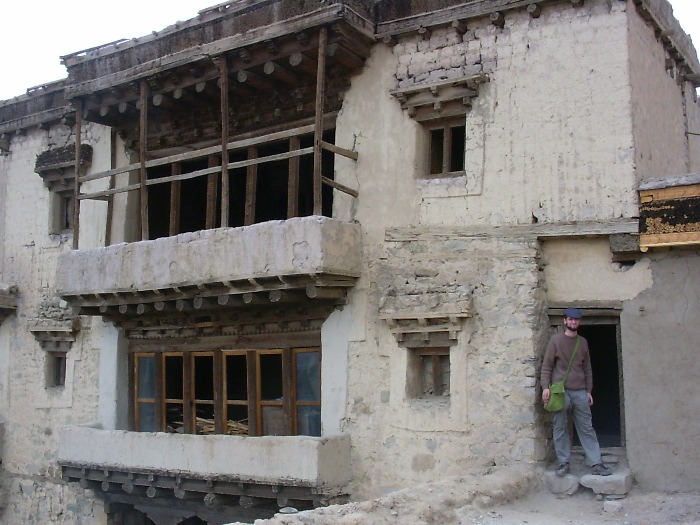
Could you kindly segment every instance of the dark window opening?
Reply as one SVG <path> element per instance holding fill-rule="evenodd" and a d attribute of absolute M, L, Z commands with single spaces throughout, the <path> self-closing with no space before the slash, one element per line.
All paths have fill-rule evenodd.
<path fill-rule="evenodd" d="M 435 128 L 429 129 L 429 174 L 432 176 L 439 176 L 464 172 L 466 132 L 466 125 L 451 123 Z"/>
<path fill-rule="evenodd" d="M 47 352 L 47 364 L 48 368 L 47 373 L 47 387 L 65 387 L 66 373 L 67 354 L 64 352 Z"/>
<path fill-rule="evenodd" d="M 274 220 L 284 220 L 292 217 L 313 215 L 313 154 L 306 154 L 302 156 L 253 164 L 229 169 L 229 226 L 236 227 Z M 221 226 L 221 174 L 217 173 L 148 186 L 148 205 L 149 239 Z M 228 152 L 228 162 L 233 163 L 263 158 L 313 146 L 313 135 L 306 135 L 302 137 L 268 143 Z M 199 171 L 215 165 L 220 159 L 214 157 L 171 165 L 157 166 L 148 169 L 147 178 L 151 180 Z M 322 176 L 333 180 L 335 154 L 322 150 Z M 332 216 L 333 187 L 322 184 L 322 215 Z M 335 143 L 335 130 L 329 130 L 323 133 L 323 141 Z M 295 191 L 296 195 L 290 199 L 290 191 Z"/>
<path fill-rule="evenodd" d="M 418 398 L 425 398 L 448 397 L 450 393 L 450 358 L 449 347 L 422 347 L 409 350 L 407 385 L 407 393 L 409 397 Z"/>

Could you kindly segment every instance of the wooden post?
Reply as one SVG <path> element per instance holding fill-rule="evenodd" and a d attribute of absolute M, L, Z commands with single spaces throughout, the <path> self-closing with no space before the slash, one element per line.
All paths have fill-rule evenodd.
<path fill-rule="evenodd" d="M 148 240 L 148 195 L 146 182 L 147 180 L 146 172 L 147 134 L 147 121 L 148 95 L 149 89 L 146 80 L 140 81 L 140 137 L 139 142 L 140 172 L 140 210 L 141 232 L 141 240 Z"/>
<path fill-rule="evenodd" d="M 229 91 L 228 66 L 226 56 L 222 55 L 219 61 L 220 67 L 221 113 L 221 143 L 222 149 L 221 153 L 222 157 L 221 168 L 222 185 L 221 202 L 221 219 L 220 223 L 221 227 L 227 227 L 229 219 L 229 191 L 228 158 L 228 152 L 227 147 L 229 131 L 229 123 L 228 119 L 229 107 Z"/>
<path fill-rule="evenodd" d="M 218 185 L 218 177 L 216 173 L 212 173 L 207 176 L 207 191 L 206 212 L 205 225 L 206 229 L 212 229 L 216 227 L 216 209 Z M 208 167 L 214 167 L 219 165 L 219 157 L 211 155 L 208 160 Z"/>
<path fill-rule="evenodd" d="M 326 48 L 327 42 L 327 28 L 323 27 L 320 31 L 317 70 L 316 96 L 315 107 L 314 151 L 313 182 L 313 215 L 322 215 L 322 152 L 321 145 L 323 133 L 323 120 L 325 77 Z"/>
<path fill-rule="evenodd" d="M 255 223 L 256 196 L 257 190 L 257 164 L 252 164 L 247 167 L 246 195 L 245 206 L 244 225 L 250 225 Z M 256 159 L 258 155 L 257 149 L 254 145 L 248 148 L 248 160 Z"/>
<path fill-rule="evenodd" d="M 214 410 L 215 432 L 217 434 L 226 434 L 227 426 L 224 417 L 223 403 L 225 402 L 223 398 L 223 357 L 221 351 L 215 351 L 213 357 L 213 378 L 214 388 L 213 394 Z"/>
<path fill-rule="evenodd" d="M 298 217 L 299 186 L 299 175 L 300 157 L 296 156 L 289 159 L 288 188 L 287 218 Z M 300 149 L 300 140 L 298 136 L 290 137 L 289 146 L 290 151 L 295 151 Z"/>
<path fill-rule="evenodd" d="M 170 196 L 170 209 L 169 232 L 169 236 L 174 236 L 179 233 L 180 223 L 180 208 L 181 180 L 173 180 L 170 184 L 171 195 Z M 181 164 L 178 162 L 171 164 L 171 175 L 176 176 L 181 174 Z"/>
<path fill-rule="evenodd" d="M 82 112 L 83 104 L 80 98 L 76 99 L 75 132 L 75 176 L 73 201 L 73 215 L 72 219 L 73 235 L 72 249 L 78 249 L 79 235 L 79 215 L 80 203 L 79 199 L 80 189 L 80 184 L 79 179 L 81 172 L 81 136 Z"/>

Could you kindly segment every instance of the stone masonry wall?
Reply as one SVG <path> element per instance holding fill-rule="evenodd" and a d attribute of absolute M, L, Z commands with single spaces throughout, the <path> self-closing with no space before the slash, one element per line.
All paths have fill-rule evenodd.
<path fill-rule="evenodd" d="M 414 304 L 410 296 L 443 297 L 444 302 L 430 305 L 433 311 L 455 311 L 459 304 L 451 298 L 470 296 L 473 302 L 473 317 L 466 320 L 450 353 L 451 394 L 448 398 L 418 399 L 410 397 L 410 349 L 399 346 L 384 321 L 368 323 L 366 340 L 351 343 L 349 361 L 349 392 L 348 421 L 344 430 L 353 436 L 353 494 L 361 497 L 378 493 L 385 489 L 458 474 L 468 467 L 487 464 L 505 464 L 542 459 L 544 455 L 541 414 L 535 407 L 535 389 L 542 337 L 547 324 L 542 309 L 538 243 L 525 239 L 486 239 L 455 235 L 440 237 L 417 230 L 410 230 L 411 240 L 387 242 L 387 256 L 369 267 L 373 287 L 367 302 L 367 316 L 376 319 L 377 313 L 389 300 L 400 313 L 402 301 Z"/>
<path fill-rule="evenodd" d="M 26 135 L 13 137 L 10 154 L 0 158 L 0 174 L 7 182 L 7 196 L 4 219 L 6 226 L 4 241 L 3 279 L 19 285 L 17 314 L 6 319 L 0 332 L 0 351 L 7 366 L 0 374 L 0 387 L 3 391 L 0 419 L 5 427 L 2 478 L 8 493 L 8 502 L 0 518 L 5 524 L 99 524 L 105 518 L 101 508 L 85 490 L 63 483 L 57 461 L 58 429 L 66 424 L 95 420 L 97 404 L 99 349 L 100 340 L 89 320 L 84 320 L 82 328 L 67 354 L 65 387 L 47 387 L 48 354 L 28 329 L 36 323 L 52 324 L 71 317 L 54 295 L 56 260 L 59 254 L 70 249 L 70 235 L 49 235 L 51 195 L 34 169 L 37 154 L 53 147 L 64 147 L 75 140 L 69 128 L 58 126 L 47 130 L 29 130 Z M 109 157 L 109 133 L 99 127 L 85 126 L 82 141 L 93 146 L 95 155 L 92 169 L 104 169 Z M 98 232 L 104 230 L 105 216 L 95 212 L 105 207 L 85 205 L 84 221 Z"/>

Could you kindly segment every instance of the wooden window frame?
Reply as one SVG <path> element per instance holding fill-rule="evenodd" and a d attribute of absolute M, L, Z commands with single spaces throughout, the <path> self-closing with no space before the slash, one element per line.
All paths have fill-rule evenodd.
<path fill-rule="evenodd" d="M 67 352 L 63 351 L 48 351 L 46 357 L 46 388 L 61 388 L 65 387 L 66 382 Z"/>
<path fill-rule="evenodd" d="M 426 163 L 425 178 L 439 178 L 460 176 L 465 174 L 464 165 L 466 154 L 466 124 L 464 116 L 460 118 L 453 118 L 445 120 L 426 122 L 424 126 L 427 132 Z M 443 140 L 441 148 L 441 167 L 440 171 L 433 171 L 433 164 L 434 132 L 442 131 Z M 456 161 L 453 157 L 452 152 L 454 130 L 460 128 L 464 139 L 462 150 L 461 162 Z M 457 163 L 461 164 L 461 168 L 457 170 L 452 169 L 453 165 Z"/>
<path fill-rule="evenodd" d="M 410 350 L 415 354 L 418 369 L 416 374 L 420 385 L 414 390 L 417 394 L 415 397 L 425 398 L 430 399 L 450 396 L 451 382 L 450 347 L 430 347 L 428 348 L 418 348 Z M 428 358 L 431 364 L 430 385 L 425 385 L 426 371 L 425 364 Z M 448 368 L 445 372 L 443 365 L 443 360 L 447 356 Z M 443 388 L 443 377 L 447 372 L 447 381 Z"/>
<path fill-rule="evenodd" d="M 297 401 L 296 356 L 301 353 L 315 352 L 319 353 L 319 375 L 322 351 L 319 345 L 294 347 L 242 349 L 218 348 L 203 350 L 177 350 L 172 348 L 148 350 L 138 349 L 130 353 L 131 380 L 130 385 L 130 402 L 132 406 L 132 430 L 140 431 L 140 412 L 142 403 L 150 403 L 154 405 L 156 432 L 176 432 L 175 427 L 170 427 L 167 418 L 167 408 L 169 404 L 183 404 L 183 434 L 240 434 L 241 427 L 237 427 L 238 432 L 231 432 L 228 423 L 229 408 L 233 406 L 246 406 L 248 415 L 248 436 L 264 436 L 264 406 L 278 406 L 282 408 L 286 433 L 277 435 L 298 435 L 297 408 L 303 406 L 321 406 L 321 399 L 309 401 Z M 229 400 L 227 380 L 227 357 L 233 355 L 244 356 L 246 361 L 247 400 Z M 281 399 L 268 400 L 262 399 L 263 369 L 261 358 L 266 355 L 281 355 Z M 183 399 L 166 398 L 166 358 L 175 356 L 183 356 Z M 212 381 L 213 399 L 198 399 L 196 389 L 196 360 L 202 357 L 212 357 Z M 154 383 L 155 397 L 142 398 L 139 388 L 141 358 L 154 358 Z M 206 421 L 197 421 L 197 409 L 198 405 L 213 405 L 213 426 L 206 426 Z"/>

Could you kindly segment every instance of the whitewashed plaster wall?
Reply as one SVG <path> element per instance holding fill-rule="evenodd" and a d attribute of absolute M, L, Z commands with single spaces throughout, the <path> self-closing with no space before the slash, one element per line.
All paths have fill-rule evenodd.
<path fill-rule="evenodd" d="M 461 227 L 575 220 L 603 220 L 636 215 L 636 201 L 625 3 L 592 1 L 579 10 L 564 4 L 544 6 L 541 18 L 533 19 L 524 11 L 508 12 L 504 29 L 495 28 L 487 20 L 471 21 L 463 38 L 451 29 L 434 30 L 429 40 L 407 37 L 392 49 L 377 45 L 363 73 L 354 79 L 337 122 L 337 144 L 358 150 L 359 162 L 338 161 L 335 177 L 361 193 L 355 203 L 346 198 L 336 202 L 336 214 L 362 223 L 366 268 L 350 299 L 363 296 L 365 304 L 357 305 L 348 356 L 348 404 L 343 429 L 353 435 L 354 492 L 361 495 L 454 473 L 472 463 L 542 460 L 543 425 L 536 409 L 536 364 L 544 344 L 547 326 L 539 247 L 533 239 L 494 239 L 487 241 L 459 234 Z M 408 398 L 406 390 L 408 351 L 400 347 L 377 312 L 388 294 L 416 294 L 437 289 L 473 293 L 474 310 L 451 353 L 452 396 L 436 404 Z M 408 116 L 389 92 L 395 88 L 487 72 L 491 81 L 481 85 L 467 118 L 465 179 L 426 182 L 420 178 L 424 164 L 425 130 Z M 491 396 L 506 383 L 513 389 L 500 418 L 493 418 Z M 598 267 L 614 271 L 603 251 L 608 249 L 593 242 L 591 257 Z M 386 235 L 391 228 L 415 234 L 411 241 L 392 243 Z M 642 282 L 649 276 L 641 268 L 629 275 Z M 430 229 L 435 226 L 454 228 L 444 237 Z M 629 284 L 619 284 L 621 296 Z"/>
<path fill-rule="evenodd" d="M 7 226 L 4 241 L 4 277 L 19 286 L 17 314 L 5 322 L 0 333 L 0 346 L 10 355 L 4 361 L 8 371 L 3 376 L 6 401 L 1 408 L 6 430 L 3 465 L 9 488 L 9 503 L 2 516 L 2 522 L 10 524 L 75 523 L 101 523 L 102 507 L 87 498 L 85 491 L 62 483 L 60 469 L 57 463 L 58 429 L 68 423 L 90 421 L 96 418 L 100 340 L 92 335 L 93 320 L 83 319 L 82 328 L 67 355 L 65 387 L 46 387 L 47 354 L 29 330 L 30 323 L 44 315 L 53 299 L 57 256 L 70 248 L 71 235 L 49 234 L 51 194 L 34 170 L 37 154 L 53 147 L 63 147 L 74 143 L 74 136 L 67 127 L 56 126 L 47 131 L 35 129 L 13 137 L 10 154 L 2 158 L 2 169 L 8 185 L 4 219 Z M 92 246 L 104 242 L 106 207 L 103 203 L 87 203 L 83 208 L 81 246 Z M 92 170 L 104 170 L 109 168 L 110 148 L 109 131 L 99 126 L 88 125 L 82 129 L 82 142 L 93 147 Z M 96 189 L 100 183 L 90 185 Z"/>
<path fill-rule="evenodd" d="M 420 221 L 427 224 L 507 224 L 583 220 L 636 216 L 636 205 L 628 56 L 627 51 L 627 4 L 620 2 L 590 1 L 578 10 L 563 4 L 545 5 L 539 18 L 533 19 L 523 10 L 508 12 L 504 29 L 495 28 L 486 20 L 470 22 L 463 44 L 451 44 L 453 37 L 434 34 L 430 41 L 408 41 L 395 46 L 394 51 L 401 63 L 405 55 L 410 56 L 409 73 L 413 64 L 422 60 L 434 69 L 443 69 L 445 77 L 455 76 L 450 61 L 456 56 L 476 56 L 483 71 L 489 75 L 491 81 L 482 85 L 467 118 L 467 178 L 470 182 L 469 196 L 438 198 L 432 196 L 433 190 L 421 194 Z M 474 64 L 467 62 L 457 73 L 474 73 Z M 454 46 L 453 57 L 442 51 Z"/>
<path fill-rule="evenodd" d="M 666 70 L 666 59 L 670 56 L 656 37 L 655 28 L 644 20 L 635 9 L 631 7 L 629 19 L 629 44 L 630 76 L 632 84 L 632 106 L 634 129 L 635 164 L 638 182 L 647 178 L 656 178 L 679 175 L 691 172 L 689 149 L 689 142 L 695 142 L 697 148 L 699 143 L 686 135 L 688 122 L 686 118 L 686 104 L 691 116 L 695 114 L 697 122 L 698 105 L 692 101 L 692 92 L 686 101 L 684 91 L 688 92 L 694 89 L 690 83 L 679 82 L 679 72 L 674 65 L 670 70 Z"/>
<path fill-rule="evenodd" d="M 631 265 L 613 262 L 608 240 L 602 239 L 550 240 L 543 242 L 543 260 L 544 274 L 547 290 L 547 299 L 549 303 L 558 303 L 576 301 L 622 301 L 631 299 L 652 286 L 653 282 L 649 258 L 643 258 Z"/>

